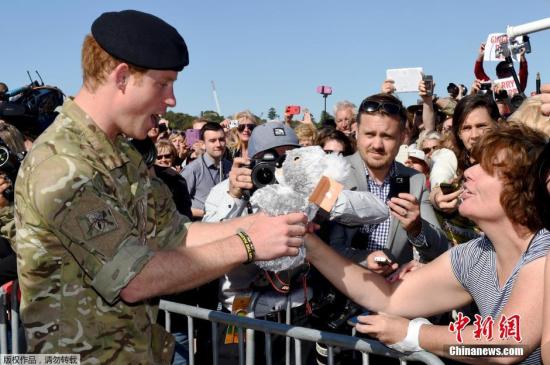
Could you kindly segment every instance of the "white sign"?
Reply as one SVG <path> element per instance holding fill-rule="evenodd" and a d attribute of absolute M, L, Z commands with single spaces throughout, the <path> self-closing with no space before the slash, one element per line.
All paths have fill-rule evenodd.
<path fill-rule="evenodd" d="M 386 79 L 390 79 L 394 81 L 394 85 L 396 89 L 396 92 L 418 92 L 419 83 L 422 78 L 423 70 L 420 66 L 416 68 L 387 69 L 386 74 Z"/>
<path fill-rule="evenodd" d="M 509 77 L 507 78 L 506 78 L 494 80 L 494 85 L 499 85 L 501 88 L 506 90 L 510 98 L 511 97 L 519 92 L 517 88 L 514 80 L 513 77 Z"/>
<path fill-rule="evenodd" d="M 488 37 L 485 45 L 484 58 L 485 61 L 503 61 L 504 57 L 496 55 L 500 49 L 501 45 L 504 42 L 508 44 L 508 36 L 504 33 L 491 33 Z M 512 56 L 513 61 L 519 62 L 519 56 L 516 54 Z"/>

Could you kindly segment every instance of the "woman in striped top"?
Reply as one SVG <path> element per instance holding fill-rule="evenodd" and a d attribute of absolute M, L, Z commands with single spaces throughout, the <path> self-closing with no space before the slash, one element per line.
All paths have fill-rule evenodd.
<path fill-rule="evenodd" d="M 532 165 L 544 148 L 547 139 L 542 134 L 522 125 L 509 125 L 487 132 L 473 150 L 473 156 L 478 163 L 465 171 L 465 190 L 461 196 L 460 214 L 474 221 L 484 232 L 484 236 L 455 247 L 420 269 L 409 273 L 400 281 L 389 283 L 384 278 L 361 267 L 340 256 L 314 236 L 307 236 L 306 242 L 309 260 L 342 292 L 377 315 L 360 316 L 356 330 L 372 336 L 400 351 L 429 351 L 443 357 L 455 357 L 462 362 L 485 364 L 492 363 L 540 364 L 540 347 L 542 332 L 542 310 L 544 259 L 550 248 L 550 233 L 544 228 L 535 208 L 534 188 L 535 180 Z M 520 345 L 524 352 L 520 357 L 462 357 L 449 349 L 454 345 L 499 346 L 503 347 Z M 422 318 L 465 306 L 473 301 L 478 305 L 481 316 L 447 326 L 432 325 Z"/>

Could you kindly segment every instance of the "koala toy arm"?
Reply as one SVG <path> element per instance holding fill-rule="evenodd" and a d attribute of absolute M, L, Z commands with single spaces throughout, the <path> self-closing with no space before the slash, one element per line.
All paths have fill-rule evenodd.
<path fill-rule="evenodd" d="M 389 211 L 388 206 L 372 193 L 365 191 L 359 191 L 343 190 L 339 195 L 337 200 L 333 208 L 330 213 L 330 220 L 340 223 L 347 226 L 357 226 L 367 224 L 372 224 L 379 223 L 385 220 L 389 217 Z"/>

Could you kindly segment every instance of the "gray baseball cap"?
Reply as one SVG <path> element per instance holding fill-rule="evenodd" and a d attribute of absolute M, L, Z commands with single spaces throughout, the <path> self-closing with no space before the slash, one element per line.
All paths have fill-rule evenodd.
<path fill-rule="evenodd" d="M 257 126 L 252 132 L 249 142 L 249 147 L 248 154 L 252 159 L 257 153 L 280 146 L 293 146 L 300 147 L 298 139 L 293 129 L 290 127 L 278 121 L 270 121 L 262 125 Z"/>

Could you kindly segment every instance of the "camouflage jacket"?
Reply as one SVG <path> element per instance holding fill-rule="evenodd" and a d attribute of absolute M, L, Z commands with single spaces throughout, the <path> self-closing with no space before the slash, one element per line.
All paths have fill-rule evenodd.
<path fill-rule="evenodd" d="M 187 231 L 188 220 L 177 212 L 169 191 L 159 179 L 150 178 L 140 154 L 121 136 L 113 143 L 72 100 L 66 100 L 55 122 L 39 137 L 20 169 L 15 189 L 16 243 L 21 291 L 21 315 L 27 338 L 29 353 L 80 353 L 82 364 L 159 364 L 170 363 L 173 349 L 173 338 L 155 323 L 158 308 L 147 301 L 132 305 L 119 300 L 119 292 L 142 268 L 157 250 L 173 248 L 182 242 Z"/>

